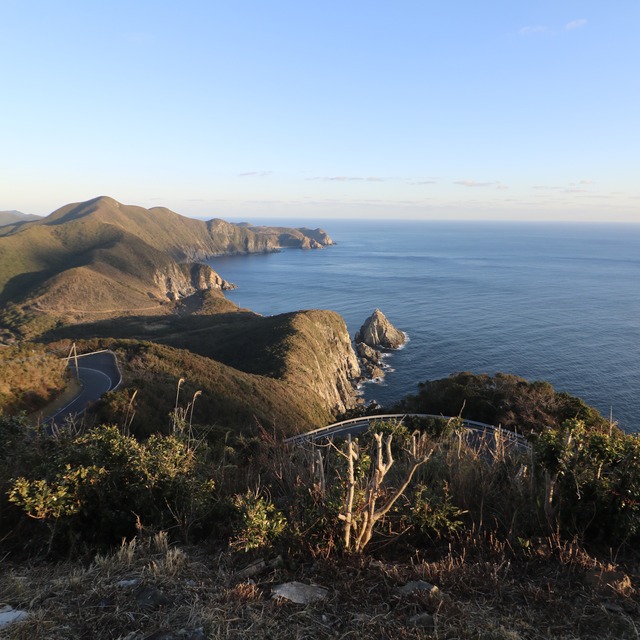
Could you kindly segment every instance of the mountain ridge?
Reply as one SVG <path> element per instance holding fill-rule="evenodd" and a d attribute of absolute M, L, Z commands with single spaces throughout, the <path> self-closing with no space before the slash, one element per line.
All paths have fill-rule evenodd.
<path fill-rule="evenodd" d="M 3 211 L 0 211 L 0 226 L 19 223 L 34 220 L 38 220 L 40 217 L 33 214 L 28 214 L 15 210 L 7 210 Z"/>
<path fill-rule="evenodd" d="M 188 218 L 163 207 L 148 209 L 134 205 L 125 205 L 106 195 L 86 201 L 64 205 L 45 218 L 0 227 L 0 303 L 6 307 L 0 315 L 0 331 L 32 336 L 55 325 L 128 314 L 133 310 L 164 314 L 171 311 L 170 304 L 203 290 L 221 291 L 232 286 L 202 261 L 214 255 L 271 252 L 286 246 L 319 248 L 333 243 L 325 231 L 269 227 L 249 228 L 217 219 L 204 221 Z"/>

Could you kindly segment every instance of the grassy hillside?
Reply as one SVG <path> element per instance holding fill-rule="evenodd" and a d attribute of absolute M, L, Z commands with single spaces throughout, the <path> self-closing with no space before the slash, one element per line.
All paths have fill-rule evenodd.
<path fill-rule="evenodd" d="M 78 342 L 78 348 L 82 351 L 104 348 L 112 349 L 116 352 L 123 375 L 123 384 L 118 390 L 107 395 L 98 408 L 98 416 L 103 421 L 122 425 L 126 422 L 133 432 L 145 436 L 157 431 L 169 432 L 172 422 L 170 415 L 175 411 L 178 381 L 183 378 L 177 406 L 190 420 L 193 403 L 193 424 L 219 427 L 235 431 L 254 431 L 259 423 L 268 430 L 274 429 L 290 434 L 326 424 L 332 419 L 323 399 L 302 386 L 289 381 L 245 372 L 189 351 L 143 341 L 106 339 L 106 340 Z M 67 343 L 58 343 L 49 347 L 67 348 Z M 196 391 L 202 391 L 193 402 Z M 129 403 L 135 391 L 135 401 Z"/>
<path fill-rule="evenodd" d="M 253 230 L 247 226 L 235 225 L 219 220 L 205 222 L 184 217 L 165 208 L 145 209 L 141 207 L 123 205 L 110 198 L 102 197 L 86 202 L 66 205 L 46 218 L 35 221 L 0 227 L 0 331 L 6 336 L 31 337 L 58 324 L 72 324 L 83 320 L 116 317 L 123 315 L 165 313 L 174 309 L 168 302 L 181 299 L 200 290 L 225 288 L 226 284 L 211 268 L 196 262 L 214 254 L 272 251 L 282 244 L 300 246 L 318 246 L 332 242 L 321 230 L 307 231 L 279 229 Z"/>
<path fill-rule="evenodd" d="M 150 341 L 184 350 L 210 358 L 246 373 L 281 379 L 297 387 L 303 395 L 309 394 L 323 398 L 326 407 L 334 414 L 341 413 L 353 406 L 354 394 L 351 381 L 360 375 L 359 365 L 353 352 L 344 320 L 335 312 L 318 310 L 302 311 L 263 317 L 245 310 L 240 310 L 218 293 L 210 291 L 198 296 L 199 311 L 190 314 L 166 316 L 134 316 L 78 325 L 50 331 L 43 337 L 47 340 L 105 338 L 109 337 Z"/>
<path fill-rule="evenodd" d="M 4 348 L 0 349 L 0 414 L 14 414 L 22 411 L 31 412 L 38 410 L 53 398 L 62 392 L 67 383 L 65 372 L 65 364 L 59 354 L 52 353 L 50 349 L 45 349 L 42 345 L 26 344 L 20 347 Z"/>
<path fill-rule="evenodd" d="M 167 383 L 162 394 L 154 393 L 156 398 L 164 394 L 170 403 L 173 388 L 180 377 L 186 377 L 197 388 L 208 388 L 219 400 L 211 415 L 225 413 L 224 403 L 229 402 L 229 417 L 242 416 L 234 423 L 240 428 L 255 424 L 254 414 L 267 424 L 295 432 L 327 424 L 333 416 L 354 406 L 355 396 L 350 379 L 357 377 L 359 371 L 344 322 L 337 313 L 326 311 L 305 311 L 266 317 L 236 309 L 222 313 L 230 302 L 207 291 L 200 303 L 203 308 L 214 308 L 219 312 L 211 315 L 205 313 L 167 316 L 122 318 L 58 329 L 47 334 L 48 339 L 84 340 L 84 350 L 108 347 L 117 339 L 126 363 L 132 360 L 127 353 L 137 344 L 144 343 L 156 353 L 163 353 L 168 362 L 182 361 L 166 371 Z M 141 371 L 150 364 L 133 358 L 136 379 L 147 380 Z M 167 415 L 170 407 L 159 400 L 154 416 Z M 233 391 L 226 395 L 216 385 L 230 376 L 235 382 L 221 385 Z M 157 368 L 151 367 L 152 379 L 156 380 Z M 243 381 L 240 389 L 234 376 Z M 186 374 L 189 367 L 198 373 Z M 245 409 L 235 410 L 239 402 Z M 233 425 L 231 419 L 224 424 Z"/>

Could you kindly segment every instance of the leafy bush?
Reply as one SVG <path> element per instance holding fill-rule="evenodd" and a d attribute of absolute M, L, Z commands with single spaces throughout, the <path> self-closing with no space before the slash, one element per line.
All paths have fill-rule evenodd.
<path fill-rule="evenodd" d="M 442 537 L 452 533 L 460 531 L 464 524 L 462 517 L 467 512 L 453 504 L 448 485 L 444 482 L 441 492 L 435 491 L 434 488 L 423 485 L 416 487 L 411 500 L 411 511 L 410 522 L 415 527 L 416 531 L 423 540 L 429 540 Z"/>
<path fill-rule="evenodd" d="M 637 437 L 625 434 L 614 428 L 607 432 L 596 431 L 587 428 L 583 421 L 572 419 L 564 422 L 560 427 L 542 432 L 534 442 L 534 451 L 539 470 L 539 482 L 544 488 L 544 502 L 545 514 L 551 527 L 559 526 L 566 535 L 579 535 L 593 539 L 599 539 L 614 544 L 637 540 L 640 535 L 640 442 Z"/>
<path fill-rule="evenodd" d="M 249 551 L 272 545 L 285 530 L 286 522 L 284 515 L 278 511 L 271 500 L 255 491 L 248 490 L 245 494 L 235 496 L 234 503 L 238 513 L 238 519 L 235 529 L 235 534 L 231 544 L 236 548 Z"/>
<path fill-rule="evenodd" d="M 113 426 L 100 426 L 83 435 L 52 438 L 42 435 L 36 441 L 30 467 L 24 466 L 21 475 L 11 482 L 9 490 L 10 500 L 21 508 L 27 516 L 43 522 L 49 533 L 49 549 L 58 538 L 66 543 L 81 542 L 96 544 L 109 544 L 134 535 L 140 526 L 156 529 L 176 529 L 186 538 L 197 530 L 203 531 L 212 513 L 216 495 L 206 462 L 206 446 L 195 447 L 187 437 L 180 434 L 154 435 L 145 442 L 140 442 Z M 40 446 L 46 438 L 47 449 Z"/>

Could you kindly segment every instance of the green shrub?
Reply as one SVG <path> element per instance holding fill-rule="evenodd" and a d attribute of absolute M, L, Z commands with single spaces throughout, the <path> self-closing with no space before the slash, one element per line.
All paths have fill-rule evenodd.
<path fill-rule="evenodd" d="M 464 524 L 463 516 L 468 512 L 456 506 L 453 502 L 447 484 L 443 483 L 441 491 L 437 491 L 432 487 L 421 485 L 417 486 L 410 501 L 410 523 L 414 526 L 419 538 L 430 541 L 435 538 L 440 538 L 449 534 L 460 531 Z"/>
<path fill-rule="evenodd" d="M 247 551 L 259 549 L 273 544 L 285 531 L 286 520 L 283 514 L 277 510 L 270 498 L 266 497 L 255 491 L 248 490 L 245 494 L 235 496 L 234 501 L 238 516 L 234 536 L 231 543 L 233 547 Z"/>
<path fill-rule="evenodd" d="M 205 445 L 195 446 L 187 437 L 180 434 L 166 436 L 154 435 L 143 443 L 111 426 L 100 426 L 80 436 L 53 438 L 42 436 L 34 442 L 35 455 L 30 453 L 31 465 L 23 468 L 22 475 L 11 482 L 9 490 L 10 499 L 31 518 L 40 520 L 50 533 L 49 548 L 58 537 L 62 543 L 110 544 L 134 535 L 140 526 L 158 530 L 175 528 L 185 539 L 196 532 L 206 533 L 216 499 L 215 486 L 207 463 Z M 39 447 L 44 438 L 49 447 Z"/>
<path fill-rule="evenodd" d="M 547 430 L 539 435 L 534 442 L 534 454 L 537 463 L 540 489 L 544 489 L 543 502 L 546 516 L 550 526 L 559 527 L 566 536 L 578 535 L 591 539 L 602 540 L 615 545 L 625 542 L 637 541 L 640 535 L 640 443 L 637 437 L 625 434 L 614 428 L 607 432 L 588 429 L 582 420 L 567 420 L 558 428 Z"/>

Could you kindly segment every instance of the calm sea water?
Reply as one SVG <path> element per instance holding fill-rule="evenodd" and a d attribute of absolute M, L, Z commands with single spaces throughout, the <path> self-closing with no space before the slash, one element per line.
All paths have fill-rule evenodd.
<path fill-rule="evenodd" d="M 301 309 L 319 308 L 337 310 L 345 319 L 352 337 L 374 308 L 379 307 L 394 325 L 409 334 L 410 342 L 386 360 L 393 369 L 381 384 L 365 384 L 365 397 L 387 404 L 417 390 L 417 382 L 445 377 L 451 373 L 464 370 L 480 373 L 508 372 L 533 380 L 549 380 L 555 388 L 578 396 L 618 422 L 627 431 L 640 431 L 640 225 L 577 225 L 508 223 L 327 221 L 321 225 L 338 244 L 320 251 L 286 250 L 277 254 L 215 258 L 210 263 L 223 277 L 239 286 L 227 296 L 238 304 L 265 315 Z"/>

